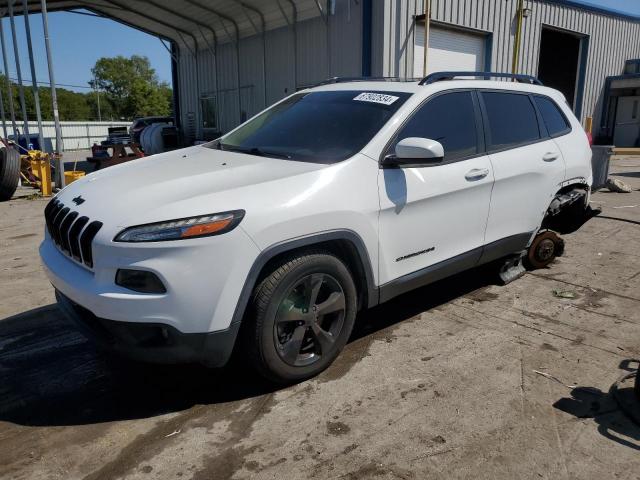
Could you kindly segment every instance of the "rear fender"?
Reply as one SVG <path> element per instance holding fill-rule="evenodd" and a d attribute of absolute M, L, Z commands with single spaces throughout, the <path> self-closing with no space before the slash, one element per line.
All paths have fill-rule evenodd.
<path fill-rule="evenodd" d="M 561 234 L 568 234 L 576 231 L 589 220 L 600 213 L 600 210 L 592 209 L 589 203 L 590 191 L 589 186 L 585 182 L 565 186 L 555 195 L 547 210 L 545 217 L 542 224 L 542 229 L 547 229 L 555 231 Z"/>

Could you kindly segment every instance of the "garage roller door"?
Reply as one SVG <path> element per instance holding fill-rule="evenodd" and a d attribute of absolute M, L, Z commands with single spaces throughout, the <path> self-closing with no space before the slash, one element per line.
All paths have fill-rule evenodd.
<path fill-rule="evenodd" d="M 485 71 L 485 53 L 486 37 L 482 35 L 464 32 L 459 30 L 439 28 L 431 26 L 430 31 L 427 74 L 439 71 Z M 423 70 L 424 34 L 424 24 L 416 24 L 414 56 L 414 77 L 421 77 Z"/>

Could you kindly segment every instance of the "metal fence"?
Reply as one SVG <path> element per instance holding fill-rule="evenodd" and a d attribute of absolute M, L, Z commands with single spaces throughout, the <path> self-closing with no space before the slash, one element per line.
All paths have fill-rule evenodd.
<path fill-rule="evenodd" d="M 61 126 L 64 151 L 71 151 L 88 149 L 95 143 L 99 143 L 107 138 L 109 127 L 128 127 L 132 122 L 84 122 L 62 121 Z M 51 152 L 56 146 L 56 138 L 54 121 L 43 121 L 44 150 Z M 30 121 L 28 125 L 31 136 L 38 133 L 38 127 L 37 122 Z M 22 131 L 23 123 L 18 123 L 18 128 Z"/>

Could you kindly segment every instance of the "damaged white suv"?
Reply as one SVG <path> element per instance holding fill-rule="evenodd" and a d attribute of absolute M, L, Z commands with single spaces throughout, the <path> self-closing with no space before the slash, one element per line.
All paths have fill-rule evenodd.
<path fill-rule="evenodd" d="M 45 209 L 47 232 L 39 251 L 62 310 L 103 347 L 139 360 L 158 362 L 198 362 L 215 367 L 225 365 L 235 347 L 264 375 L 277 382 L 292 382 L 315 375 L 332 363 L 349 338 L 358 310 L 373 306 L 411 290 L 472 267 L 500 260 L 505 280 L 521 274 L 520 258 L 540 267 L 554 258 L 562 244 L 556 234 L 576 229 L 587 215 L 591 176 L 591 153 L 586 134 L 559 92 L 539 85 L 532 77 L 516 76 L 514 82 L 454 78 L 457 74 L 434 74 L 420 82 L 344 81 L 337 79 L 287 97 L 214 142 L 150 157 L 95 172 L 63 189 Z"/>

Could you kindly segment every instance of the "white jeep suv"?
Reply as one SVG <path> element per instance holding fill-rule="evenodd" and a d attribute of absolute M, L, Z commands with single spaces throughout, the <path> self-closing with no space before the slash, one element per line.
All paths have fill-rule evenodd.
<path fill-rule="evenodd" d="M 521 257 L 535 265 L 546 265 L 557 253 L 561 242 L 555 234 L 575 230 L 587 213 L 591 179 L 591 152 L 586 135 L 560 92 L 544 87 L 531 77 L 511 76 L 516 82 L 479 79 L 455 79 L 456 75 L 440 73 L 418 82 L 335 80 L 293 94 L 211 143 L 144 158 L 93 173 L 63 189 L 45 208 L 47 231 L 39 251 L 62 310 L 101 346 L 138 360 L 157 362 L 198 362 L 215 367 L 225 365 L 234 348 L 247 356 L 262 374 L 277 382 L 297 381 L 321 372 L 336 358 L 350 336 L 357 311 L 466 269 L 507 258 L 505 271 L 518 267 Z"/>

